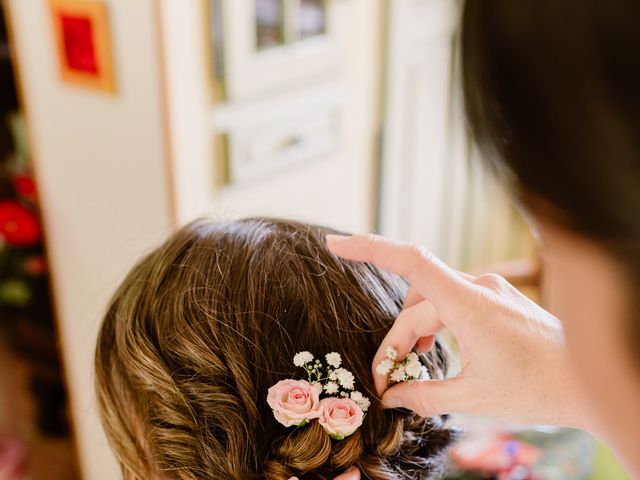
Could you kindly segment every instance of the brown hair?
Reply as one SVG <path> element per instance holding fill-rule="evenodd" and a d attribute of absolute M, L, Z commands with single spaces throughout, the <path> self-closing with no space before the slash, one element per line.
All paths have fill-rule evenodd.
<path fill-rule="evenodd" d="M 325 480 L 354 465 L 362 469 L 364 479 L 424 479 L 440 472 L 444 449 L 453 438 L 440 417 L 423 419 L 403 410 L 383 410 L 374 390 L 370 367 L 377 348 L 401 309 L 406 283 L 367 264 L 358 264 L 337 258 L 325 246 L 324 234 L 337 232 L 317 226 L 287 221 L 259 218 L 224 223 L 200 218 L 185 226 L 136 264 L 112 298 L 101 329 L 96 350 L 96 390 L 104 426 L 120 462 L 125 479 L 145 480 L 153 476 L 169 479 L 288 479 L 292 476 Z M 293 354 L 306 349 L 320 355 L 333 351 L 341 353 L 344 365 L 355 374 L 357 387 L 373 402 L 361 428 L 345 440 L 333 441 L 315 421 L 301 429 L 286 428 L 277 423 L 266 401 L 268 387 L 285 378 L 301 378 L 292 365 Z M 443 377 L 448 362 L 440 344 L 422 359 L 433 377 Z"/>

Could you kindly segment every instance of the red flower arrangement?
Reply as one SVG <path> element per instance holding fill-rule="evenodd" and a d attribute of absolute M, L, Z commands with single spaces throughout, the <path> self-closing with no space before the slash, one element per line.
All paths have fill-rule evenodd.
<path fill-rule="evenodd" d="M 24 174 L 19 174 L 14 177 L 14 186 L 15 190 L 19 195 L 32 200 L 35 199 L 36 191 L 36 187 L 35 182 L 31 176 Z"/>
<path fill-rule="evenodd" d="M 30 275 L 35 277 L 44 274 L 47 270 L 47 263 L 44 257 L 38 255 L 34 255 L 29 257 L 24 261 L 23 266 L 24 271 Z"/>
<path fill-rule="evenodd" d="M 0 201 L 0 236 L 4 239 L 7 244 L 18 247 L 30 247 L 35 245 L 41 240 L 41 233 L 39 224 L 37 219 L 33 212 L 15 200 Z"/>
<path fill-rule="evenodd" d="M 66 394 L 62 379 L 60 360 L 57 354 L 57 347 L 53 305 L 45 255 L 36 184 L 31 173 L 30 155 L 22 116 L 16 112 L 3 117 L 0 113 L 0 335 L 4 344 L 12 347 L 13 352 L 29 365 L 29 386 L 34 399 L 33 423 L 30 418 L 25 425 L 16 427 L 18 431 L 31 431 L 35 426 L 43 436 L 66 437 L 69 428 L 66 412 Z M 25 478 L 24 462 L 26 454 L 25 449 L 18 448 L 16 443 L 4 442 L 0 431 L 0 480 L 16 480 Z"/>
<path fill-rule="evenodd" d="M 36 185 L 30 170 L 27 151 L 19 146 L 24 144 L 20 121 L 0 118 L 0 129 L 4 134 L 0 136 L 0 140 L 5 140 L 0 146 L 0 323 L 7 322 L 12 323 L 12 319 L 21 318 L 38 318 L 42 316 L 49 316 L 49 312 L 43 312 L 44 306 L 48 304 L 47 275 L 47 265 L 44 259 L 43 237 L 39 214 Z"/>

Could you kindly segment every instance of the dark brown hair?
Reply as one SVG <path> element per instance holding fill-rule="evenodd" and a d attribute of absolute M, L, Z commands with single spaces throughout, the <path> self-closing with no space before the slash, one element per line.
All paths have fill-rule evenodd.
<path fill-rule="evenodd" d="M 489 161 L 507 179 L 522 202 L 534 212 L 593 241 L 604 248 L 627 272 L 633 297 L 640 286 L 640 3 L 636 0 L 468 0 L 465 4 L 462 26 L 462 56 L 463 84 L 467 116 L 471 129 Z M 640 362 L 640 318 L 632 321 L 632 344 Z"/>
<path fill-rule="evenodd" d="M 325 234 L 334 232 L 322 227 L 288 221 L 260 218 L 223 223 L 201 218 L 185 226 L 137 263 L 114 295 L 104 320 L 96 348 L 97 392 L 103 423 L 127 479 L 146 480 L 153 476 L 164 479 L 288 479 L 292 477 L 327 480 L 354 465 L 362 469 L 364 479 L 425 479 L 441 472 L 443 453 L 453 436 L 440 417 L 422 419 L 406 411 L 382 409 L 373 387 L 370 364 L 379 345 L 400 310 L 407 287 L 405 282 L 370 265 L 354 263 L 337 258 L 325 247 Z M 303 428 L 288 429 L 277 423 L 266 401 L 268 387 L 285 378 L 301 378 L 292 365 L 293 354 L 306 349 L 319 355 L 334 351 L 341 353 L 345 367 L 354 373 L 358 388 L 373 402 L 361 428 L 345 440 L 333 442 L 315 421 Z M 448 362 L 440 344 L 422 359 L 433 377 L 443 377 Z"/>

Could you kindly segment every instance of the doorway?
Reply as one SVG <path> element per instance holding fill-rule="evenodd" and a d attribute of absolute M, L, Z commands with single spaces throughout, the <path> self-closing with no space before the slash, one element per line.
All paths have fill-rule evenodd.
<path fill-rule="evenodd" d="M 67 395 L 60 359 L 50 287 L 44 238 L 41 226 L 36 183 L 32 174 L 31 158 L 26 137 L 25 118 L 21 106 L 11 49 L 6 4 L 0 0 L 0 478 L 8 480 L 73 480 L 79 478 L 76 466 L 76 457 L 67 410 Z"/>

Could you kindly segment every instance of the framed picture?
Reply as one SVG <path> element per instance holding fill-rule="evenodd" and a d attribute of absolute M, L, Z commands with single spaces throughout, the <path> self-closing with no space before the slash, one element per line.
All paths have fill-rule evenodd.
<path fill-rule="evenodd" d="M 99 90 L 110 93 L 115 92 L 115 83 L 107 9 L 101 2 L 88 0 L 49 0 L 51 15 L 58 53 L 58 61 L 62 80 L 66 83 Z"/>

